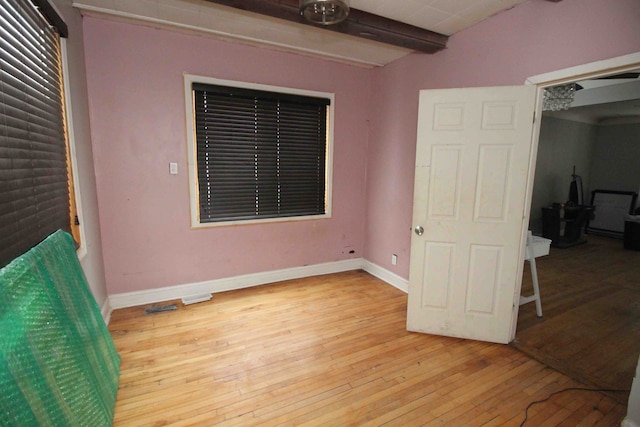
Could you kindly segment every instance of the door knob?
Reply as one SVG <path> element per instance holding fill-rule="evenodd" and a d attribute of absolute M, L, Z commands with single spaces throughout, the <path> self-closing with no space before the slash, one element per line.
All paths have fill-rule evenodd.
<path fill-rule="evenodd" d="M 421 226 L 416 226 L 414 230 L 415 232 L 418 236 L 422 236 L 424 232 L 424 228 Z"/>

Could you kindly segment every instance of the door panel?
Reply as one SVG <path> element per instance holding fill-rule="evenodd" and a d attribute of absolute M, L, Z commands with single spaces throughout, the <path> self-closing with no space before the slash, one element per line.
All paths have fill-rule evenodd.
<path fill-rule="evenodd" d="M 535 86 L 512 87 L 456 89 L 421 91 L 420 99 L 416 163 L 413 227 L 423 226 L 424 235 L 412 234 L 410 277 L 407 328 L 414 331 L 506 343 L 511 339 L 511 322 L 514 310 L 515 292 L 521 278 L 521 252 L 524 246 L 524 217 L 525 197 L 531 152 Z"/>
<path fill-rule="evenodd" d="M 474 216 L 474 221 L 493 222 L 506 222 L 507 191 L 509 178 L 508 173 L 510 168 L 511 146 L 485 146 L 480 147 L 478 163 L 477 192 L 475 199 Z"/>
<path fill-rule="evenodd" d="M 455 263 L 454 260 L 455 246 L 451 244 L 425 242 L 424 256 L 424 273 L 423 282 L 425 285 L 421 293 L 422 307 L 426 307 L 445 309 L 449 308 L 452 283 L 452 268 Z"/>
<path fill-rule="evenodd" d="M 432 190 L 430 194 L 428 207 L 430 218 L 453 219 L 458 217 L 460 196 L 460 182 L 462 151 L 462 146 L 438 147 L 434 147 L 433 153 L 435 167 L 432 170 L 434 175 L 431 177 L 432 185 Z"/>
<path fill-rule="evenodd" d="M 468 284 L 466 304 L 466 312 L 490 315 L 494 315 L 497 303 L 496 296 L 499 279 L 503 248 L 495 246 L 475 245 L 471 245 L 469 261 L 469 267 Z"/>

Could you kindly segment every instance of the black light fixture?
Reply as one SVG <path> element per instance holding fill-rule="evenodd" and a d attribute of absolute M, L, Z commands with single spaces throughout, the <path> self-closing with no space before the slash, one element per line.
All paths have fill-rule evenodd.
<path fill-rule="evenodd" d="M 331 25 L 339 23 L 343 21 L 347 18 L 349 11 L 348 0 L 300 0 L 300 13 L 310 22 L 323 25 Z"/>

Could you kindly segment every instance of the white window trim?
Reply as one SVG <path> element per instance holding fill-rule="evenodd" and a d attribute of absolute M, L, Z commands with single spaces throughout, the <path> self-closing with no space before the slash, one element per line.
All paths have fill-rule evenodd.
<path fill-rule="evenodd" d="M 61 48 L 62 75 L 65 104 L 65 109 L 67 133 L 69 147 L 72 176 L 76 206 L 76 214 L 79 220 L 80 244 L 76 252 L 80 262 L 87 254 L 87 250 L 86 235 L 83 217 L 82 196 L 81 185 L 79 177 L 78 164 L 76 149 L 75 135 L 74 131 L 70 85 L 68 64 L 67 41 L 65 38 L 60 38 Z"/>
<path fill-rule="evenodd" d="M 332 189 L 334 114 L 334 94 L 330 93 L 259 84 L 221 79 L 189 74 L 184 74 L 185 105 L 189 183 L 191 223 L 191 228 L 206 228 L 235 225 L 244 225 L 326 219 L 331 218 L 332 214 Z M 306 96 L 328 98 L 331 102 L 329 108 L 327 135 L 326 172 L 325 187 L 326 210 L 325 214 L 305 216 L 226 221 L 207 223 L 201 223 L 199 219 L 199 210 L 198 183 L 196 166 L 197 162 L 195 122 L 192 88 L 192 83 L 199 83 L 243 88 Z"/>

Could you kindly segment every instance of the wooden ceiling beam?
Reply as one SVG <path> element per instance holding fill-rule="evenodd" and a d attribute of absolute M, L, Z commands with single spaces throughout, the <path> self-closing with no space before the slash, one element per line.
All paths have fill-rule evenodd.
<path fill-rule="evenodd" d="M 360 10 L 351 8 L 346 20 L 338 24 L 325 26 L 311 23 L 302 17 L 299 11 L 297 0 L 205 0 L 213 3 L 249 12 L 256 13 L 318 28 L 325 30 L 333 31 L 353 36 L 427 53 L 434 53 L 446 48 L 448 36 L 373 14 Z"/>

